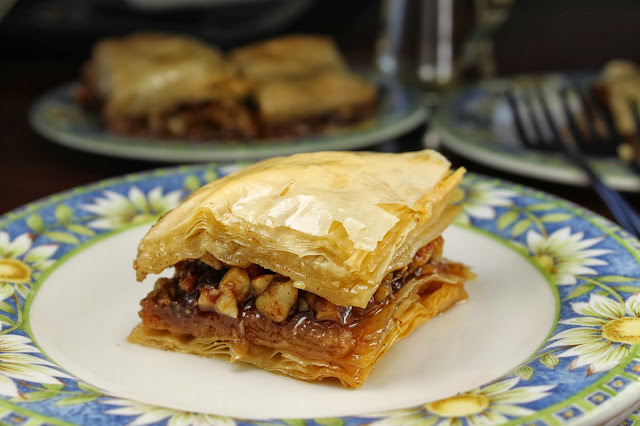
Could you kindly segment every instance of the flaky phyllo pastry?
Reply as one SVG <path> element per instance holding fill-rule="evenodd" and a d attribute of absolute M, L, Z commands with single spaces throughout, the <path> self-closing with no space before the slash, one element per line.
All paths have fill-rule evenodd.
<path fill-rule="evenodd" d="M 384 353 L 399 339 L 405 337 L 416 327 L 467 296 L 462 284 L 475 276 L 464 265 L 444 259 L 442 233 L 460 210 L 449 202 L 465 170 L 451 171 L 449 162 L 437 152 L 427 150 L 402 154 L 351 152 L 320 152 L 265 160 L 202 187 L 176 208 L 162 217 L 141 240 L 134 265 L 138 280 L 175 266 L 173 278 L 158 278 L 154 288 L 141 303 L 141 324 L 128 336 L 131 341 L 149 346 L 211 357 L 220 355 L 302 380 L 313 381 L 333 377 L 349 388 L 360 387 Z"/>
<path fill-rule="evenodd" d="M 333 41 L 325 36 L 304 34 L 283 36 L 239 47 L 227 54 L 217 47 L 189 35 L 142 31 L 122 36 L 101 39 L 93 46 L 91 57 L 82 68 L 82 83 L 76 95 L 81 105 L 97 111 L 105 128 L 114 133 L 129 136 L 143 136 L 159 138 L 221 141 L 294 137 L 325 132 L 362 122 L 373 116 L 377 101 L 377 88 L 369 81 L 353 73 Z"/>
<path fill-rule="evenodd" d="M 82 74 L 83 86 L 78 96 L 84 104 L 95 104 L 101 112 L 102 120 L 108 130 L 126 135 L 199 137 L 203 135 L 210 137 L 255 137 L 255 125 L 244 103 L 251 85 L 237 76 L 226 60 L 222 51 L 193 37 L 156 32 L 138 32 L 127 36 L 102 39 L 93 46 L 91 58 L 84 66 Z"/>

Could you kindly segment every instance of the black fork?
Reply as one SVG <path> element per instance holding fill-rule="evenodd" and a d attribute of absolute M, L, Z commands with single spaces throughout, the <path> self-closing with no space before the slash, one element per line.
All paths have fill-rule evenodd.
<path fill-rule="evenodd" d="M 524 101 L 520 102 L 512 90 L 505 94 L 513 114 L 517 133 L 527 148 L 549 151 L 557 151 L 563 153 L 565 157 L 581 168 L 588 178 L 593 188 L 603 201 L 620 225 L 635 236 L 640 238 L 640 217 L 620 194 L 603 183 L 590 165 L 581 147 L 590 141 L 585 140 L 577 122 L 571 111 L 566 93 L 561 93 L 562 109 L 568 124 L 569 135 L 563 132 L 563 128 L 556 120 L 540 87 L 536 87 L 526 92 L 524 96 Z M 525 122 L 530 123 L 535 136 L 531 138 L 525 130 Z M 551 138 L 545 138 L 542 131 L 543 121 L 551 134 Z M 541 114 L 536 113 L 532 106 L 534 98 L 538 103 L 541 109 Z M 640 114 L 637 114 L 639 123 L 640 121 Z"/>
<path fill-rule="evenodd" d="M 634 99 L 629 100 L 629 108 L 634 119 L 635 135 L 626 135 L 630 141 L 625 139 L 615 123 L 612 110 L 593 89 L 587 89 L 577 84 L 559 89 L 558 93 L 571 135 L 582 152 L 588 156 L 601 157 L 618 157 L 634 172 L 640 174 L 640 116 L 638 102 Z M 522 123 L 515 122 L 518 135 L 526 148 L 543 151 L 562 151 L 561 145 L 545 137 L 540 130 L 540 124 L 535 120 L 531 120 L 533 137 L 527 135 Z M 534 112 L 531 92 L 539 89 L 522 90 L 519 99 L 513 90 L 506 91 L 506 98 L 512 110 L 516 111 L 518 107 L 527 109 L 527 113 Z M 578 103 L 579 111 L 569 105 L 570 97 Z"/>
<path fill-rule="evenodd" d="M 569 89 L 566 88 L 561 91 L 561 98 L 563 109 L 569 125 L 573 139 L 575 140 L 582 152 L 592 155 L 605 155 L 616 156 L 618 147 L 622 140 L 613 122 L 613 118 L 610 110 L 590 91 L 586 91 L 579 87 L 573 87 L 581 101 L 583 122 L 584 126 L 580 128 L 576 114 L 572 113 L 569 103 Z M 601 123 L 605 129 L 596 129 L 596 123 Z"/>

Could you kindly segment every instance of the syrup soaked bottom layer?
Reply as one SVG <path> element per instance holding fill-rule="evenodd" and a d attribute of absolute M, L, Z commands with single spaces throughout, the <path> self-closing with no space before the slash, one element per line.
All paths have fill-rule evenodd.
<path fill-rule="evenodd" d="M 314 294 L 294 287 L 294 282 L 283 276 L 254 265 L 244 269 L 224 265 L 211 259 L 185 261 L 177 264 L 174 277 L 158 279 L 154 288 L 141 302 L 142 323 L 129 335 L 131 341 L 149 346 L 207 356 L 222 355 L 257 365 L 262 368 L 304 380 L 319 380 L 329 377 L 338 378 L 345 387 L 357 387 L 362 384 L 384 352 L 396 341 L 410 333 L 413 329 L 467 296 L 462 284 L 475 277 L 465 265 L 442 259 L 443 238 L 439 237 L 419 250 L 410 264 L 387 275 L 366 307 L 338 306 Z"/>

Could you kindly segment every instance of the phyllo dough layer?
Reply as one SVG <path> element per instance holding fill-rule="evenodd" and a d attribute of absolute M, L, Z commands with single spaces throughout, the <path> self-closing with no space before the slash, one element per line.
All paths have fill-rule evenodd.
<path fill-rule="evenodd" d="M 243 268 L 255 264 L 293 280 L 296 288 L 309 291 L 337 305 L 365 307 L 386 275 L 408 264 L 417 251 L 439 235 L 459 211 L 448 203 L 453 191 L 463 176 L 464 170 L 451 171 L 449 162 L 437 152 L 427 150 L 400 154 L 349 152 L 320 152 L 266 160 L 202 187 L 178 207 L 161 218 L 141 241 L 134 265 L 140 280 L 150 273 L 159 273 L 183 260 L 212 257 L 226 264 Z"/>
<path fill-rule="evenodd" d="M 371 82 L 352 72 L 334 43 L 328 36 L 298 34 L 273 38 L 237 48 L 230 52 L 229 59 L 240 75 L 254 83 L 253 97 L 257 111 L 257 119 L 263 137 L 283 137 L 317 133 L 361 122 L 371 116 L 375 110 L 378 90 Z"/>
<path fill-rule="evenodd" d="M 236 48 L 229 53 L 229 60 L 240 74 L 254 81 L 262 82 L 270 80 L 296 79 L 320 72 L 344 72 L 349 69 L 342 55 L 331 38 L 319 35 L 298 34 L 279 37 L 254 43 Z"/>
<path fill-rule="evenodd" d="M 206 185 L 160 219 L 141 240 L 134 265 L 139 280 L 173 266 L 173 276 L 158 278 L 152 291 L 141 301 L 140 324 L 130 334 L 129 341 L 153 347 L 251 363 L 272 372 L 311 382 L 333 377 L 349 388 L 357 388 L 366 380 L 383 354 L 398 340 L 405 337 L 416 327 L 467 296 L 463 283 L 476 277 L 466 266 L 443 257 L 444 238 L 440 235 L 459 211 L 449 201 L 465 170 L 452 171 L 448 160 L 433 150 L 399 154 L 360 152 L 319 152 L 265 160 Z"/>
<path fill-rule="evenodd" d="M 216 100 L 236 101 L 246 95 L 248 88 L 247 83 L 237 77 L 219 49 L 204 43 L 192 37 L 155 32 L 138 32 L 125 37 L 104 39 L 95 44 L 92 53 L 92 57 L 85 71 L 85 80 L 96 94 L 104 103 L 104 114 L 107 120 L 123 117 L 139 117 L 158 114 L 169 111 L 183 104 L 191 104 Z"/>
<path fill-rule="evenodd" d="M 292 80 L 275 80 L 258 85 L 255 91 L 255 100 L 258 106 L 261 123 L 266 132 L 283 125 L 290 125 L 294 122 L 303 123 L 308 118 L 324 117 L 329 124 L 333 123 L 338 125 L 356 121 L 361 118 L 370 115 L 377 95 L 377 90 L 371 83 L 356 74 L 348 73 L 317 73 L 307 78 Z"/>
<path fill-rule="evenodd" d="M 291 287 L 287 278 L 253 265 L 243 270 L 222 265 L 210 266 L 200 261 L 186 261 L 178 264 L 173 278 L 160 278 L 153 289 L 141 302 L 141 323 L 130 334 L 129 341 L 160 349 L 184 352 L 207 357 L 224 357 L 229 360 L 247 362 L 269 371 L 308 381 L 336 378 L 347 388 L 357 388 L 367 379 L 382 356 L 396 341 L 409 335 L 413 329 L 467 296 L 463 283 L 475 277 L 464 265 L 442 258 L 443 238 L 439 237 L 417 252 L 410 264 L 386 276 L 365 308 L 335 305 L 309 292 Z M 261 284 L 266 281 L 270 283 L 265 290 Z"/>
<path fill-rule="evenodd" d="M 83 107 L 99 112 L 103 124 L 110 132 L 130 136 L 141 136 L 155 138 L 183 138 L 188 140 L 253 138 L 257 136 L 256 124 L 247 102 L 251 85 L 246 80 L 237 76 L 219 49 L 190 36 L 153 32 L 136 32 L 125 36 L 102 39 L 94 45 L 90 59 L 83 67 L 82 84 L 76 93 L 76 97 Z"/>
<path fill-rule="evenodd" d="M 94 44 L 90 58 L 82 67 L 82 83 L 75 96 L 83 107 L 98 111 L 105 128 L 117 134 L 136 136 L 204 141 L 208 140 L 223 141 L 301 137 L 347 127 L 363 122 L 375 113 L 379 91 L 373 83 L 350 72 L 347 63 L 331 39 L 324 36 L 302 34 L 283 36 L 239 47 L 227 54 L 217 47 L 189 35 L 144 31 L 139 31 L 124 36 L 103 38 Z"/>

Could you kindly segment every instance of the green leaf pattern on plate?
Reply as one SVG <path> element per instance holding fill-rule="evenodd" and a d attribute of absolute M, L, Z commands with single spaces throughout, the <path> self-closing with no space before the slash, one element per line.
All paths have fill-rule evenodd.
<path fill-rule="evenodd" d="M 184 195 L 182 190 L 176 190 L 164 193 L 161 187 L 154 188 L 146 194 L 133 185 L 126 194 L 106 190 L 90 204 L 83 205 L 82 209 L 93 214 L 98 217 L 86 223 L 89 228 L 111 230 L 115 230 L 132 224 L 145 223 L 159 216 L 177 205 Z"/>

